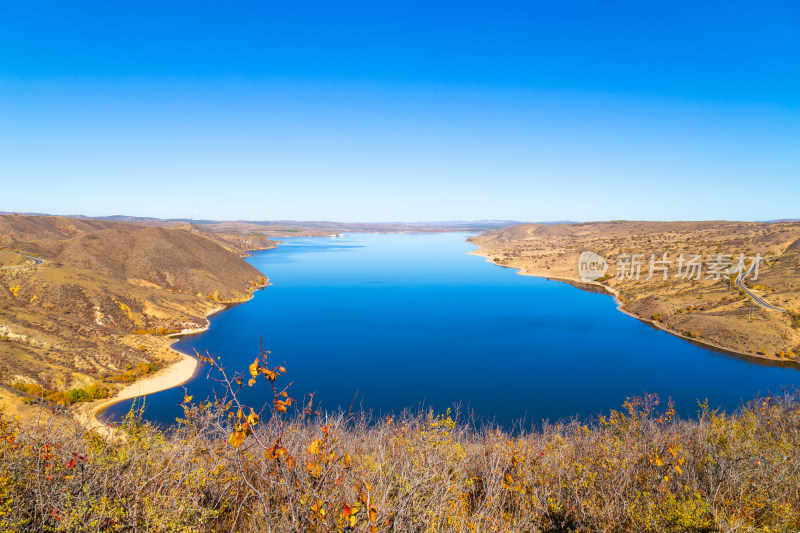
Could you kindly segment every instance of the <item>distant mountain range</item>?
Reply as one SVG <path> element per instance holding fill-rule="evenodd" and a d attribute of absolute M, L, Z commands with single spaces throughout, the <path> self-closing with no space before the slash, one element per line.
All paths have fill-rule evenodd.
<path fill-rule="evenodd" d="M 67 218 L 96 220 L 118 222 L 125 222 L 143 225 L 161 225 L 192 224 L 198 226 L 207 226 L 243 229 L 257 227 L 274 229 L 278 231 L 290 228 L 304 230 L 327 232 L 377 232 L 414 231 L 483 231 L 523 223 L 512 220 L 441 221 L 397 222 L 355 222 L 278 220 L 237 220 L 233 221 L 204 219 L 196 220 L 185 218 L 171 218 L 165 219 L 124 215 L 117 215 L 94 217 L 76 214 L 66 216 Z M 41 213 L 17 213 L 28 216 L 54 216 Z M 12 214 L 7 212 L 0 211 L 0 214 Z M 561 222 L 544 222 L 552 224 Z"/>

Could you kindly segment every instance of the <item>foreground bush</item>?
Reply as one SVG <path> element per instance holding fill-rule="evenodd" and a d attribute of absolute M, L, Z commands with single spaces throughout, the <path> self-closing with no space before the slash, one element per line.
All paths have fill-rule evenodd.
<path fill-rule="evenodd" d="M 588 425 L 574 421 L 516 435 L 458 423 L 449 414 L 416 413 L 371 422 L 366 416 L 313 414 L 310 402 L 299 405 L 274 386 L 283 369 L 266 369 L 265 357 L 249 368 L 253 380 L 264 376 L 273 387 L 275 413 L 262 418 L 237 402 L 236 392 L 248 376 L 223 377 L 232 395 L 220 401 L 195 404 L 187 397 L 185 420 L 167 435 L 130 414 L 117 432 L 124 437 L 111 441 L 73 425 L 60 415 L 47 416 L 35 423 L 16 423 L 3 418 L 0 427 L 0 531 L 398 531 L 402 532 L 579 531 L 792 531 L 800 528 L 800 394 L 794 392 L 755 401 L 730 416 L 701 407 L 697 420 L 675 420 L 670 406 L 659 411 L 655 397 L 630 400 L 623 409 Z"/>

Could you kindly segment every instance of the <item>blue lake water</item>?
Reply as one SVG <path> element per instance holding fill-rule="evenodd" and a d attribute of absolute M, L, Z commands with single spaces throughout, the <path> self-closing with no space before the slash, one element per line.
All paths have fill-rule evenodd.
<path fill-rule="evenodd" d="M 208 331 L 182 340 L 174 347 L 189 353 L 206 351 L 220 358 L 226 368 L 245 372 L 257 353 L 260 336 L 274 364 L 284 363 L 293 398 L 313 392 L 316 403 L 329 410 L 352 405 L 379 414 L 430 405 L 440 412 L 459 403 L 463 411 L 508 427 L 522 419 L 527 426 L 577 415 L 590 416 L 620 407 L 627 397 L 649 392 L 673 399 L 680 414 L 694 416 L 699 398 L 730 411 L 756 395 L 800 384 L 798 368 L 732 356 L 693 345 L 619 312 L 611 296 L 587 292 L 564 283 L 519 275 L 514 270 L 501 268 L 467 252 L 476 248 L 465 242 L 467 234 L 441 234 L 357 234 L 341 238 L 294 238 L 275 249 L 255 253 L 246 260 L 269 277 L 272 285 L 256 293 L 252 300 L 213 316 Z M 167 425 L 182 414 L 183 387 L 148 395 L 145 418 Z M 197 401 L 211 396 L 213 382 L 205 378 L 206 369 L 185 387 Z M 257 407 L 269 399 L 265 384 L 246 390 L 244 400 Z M 106 409 L 104 418 L 117 420 L 130 410 L 131 400 Z"/>

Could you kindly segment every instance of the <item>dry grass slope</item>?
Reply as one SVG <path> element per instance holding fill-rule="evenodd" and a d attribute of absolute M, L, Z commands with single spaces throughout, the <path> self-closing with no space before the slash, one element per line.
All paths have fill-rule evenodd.
<path fill-rule="evenodd" d="M 140 363 L 168 364 L 177 357 L 162 334 L 205 326 L 207 315 L 225 304 L 244 301 L 267 281 L 258 271 L 242 259 L 245 247 L 260 248 L 275 246 L 271 241 L 250 242 L 242 238 L 206 233 L 190 226 L 169 228 L 139 226 L 125 223 L 57 217 L 0 216 L 0 245 L 5 249 L 38 256 L 46 260 L 40 267 L 0 271 L 0 382 L 8 385 L 21 382 L 36 383 L 48 389 L 63 390 L 87 386 L 126 372 Z"/>

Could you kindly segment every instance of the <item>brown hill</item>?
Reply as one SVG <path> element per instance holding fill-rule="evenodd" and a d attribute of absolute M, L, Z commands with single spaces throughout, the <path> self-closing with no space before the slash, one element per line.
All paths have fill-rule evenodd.
<path fill-rule="evenodd" d="M 163 363 L 175 358 L 163 334 L 205 326 L 207 314 L 226 304 L 248 300 L 253 290 L 266 284 L 266 278 L 241 258 L 248 243 L 255 248 L 272 247 L 274 243 L 260 239 L 250 243 L 240 238 L 198 231 L 190 226 L 170 228 L 141 226 L 118 222 L 57 217 L 0 215 L 0 246 L 5 249 L 43 258 L 44 264 L 0 271 L 0 382 L 11 384 L 21 381 L 36 382 L 49 388 L 62 389 L 119 374 L 139 363 Z"/>
<path fill-rule="evenodd" d="M 219 290 L 221 299 L 234 300 L 246 296 L 251 281 L 261 276 L 257 270 L 242 260 L 238 254 L 205 236 L 179 229 L 168 229 L 153 227 L 135 227 L 122 229 L 107 229 L 77 236 L 66 241 L 56 257 L 58 262 L 78 268 L 88 269 L 108 277 L 145 280 L 163 288 L 191 294 L 209 294 Z"/>

